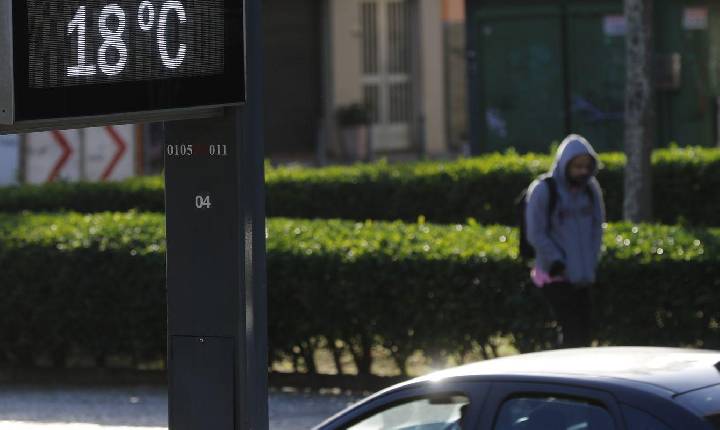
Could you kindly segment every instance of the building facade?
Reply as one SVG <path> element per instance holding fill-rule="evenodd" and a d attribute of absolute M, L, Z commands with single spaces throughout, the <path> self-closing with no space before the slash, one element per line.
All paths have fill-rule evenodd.
<path fill-rule="evenodd" d="M 369 146 L 369 151 L 354 154 L 356 159 L 398 154 L 429 156 L 441 155 L 449 151 L 448 140 L 445 17 L 447 10 L 444 0 L 270 0 L 264 3 L 266 72 L 266 147 L 270 158 L 296 157 L 328 160 L 347 158 L 347 139 L 359 139 L 359 144 Z M 348 128 L 357 128 L 343 120 L 343 112 L 362 110 L 369 122 L 368 127 L 360 133 L 348 133 Z"/>

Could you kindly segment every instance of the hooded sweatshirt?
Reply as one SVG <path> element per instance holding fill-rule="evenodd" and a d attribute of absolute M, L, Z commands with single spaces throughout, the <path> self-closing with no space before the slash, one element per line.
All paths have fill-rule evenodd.
<path fill-rule="evenodd" d="M 526 219 L 528 240 L 536 252 L 536 267 L 547 274 L 555 261 L 564 263 L 566 270 L 566 279 L 573 284 L 586 284 L 595 282 L 597 265 L 600 255 L 602 240 L 602 225 L 606 219 L 601 189 L 595 177 L 599 166 L 599 161 L 596 153 L 586 139 L 578 135 L 570 135 L 562 143 L 558 149 L 555 161 L 548 175 L 552 176 L 557 186 L 557 198 L 548 229 L 548 209 L 550 194 L 549 186 L 541 178 L 532 183 L 527 196 Z M 571 160 L 585 153 L 593 157 L 595 166 L 590 179 L 587 184 L 592 193 L 592 201 L 586 188 L 573 186 L 567 179 L 567 169 Z"/>

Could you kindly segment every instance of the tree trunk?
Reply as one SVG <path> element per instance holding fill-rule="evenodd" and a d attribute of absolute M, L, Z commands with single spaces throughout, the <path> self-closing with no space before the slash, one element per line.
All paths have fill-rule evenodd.
<path fill-rule="evenodd" d="M 400 371 L 402 377 L 408 377 L 408 369 L 407 362 L 410 356 L 410 352 L 403 348 L 399 347 L 394 349 L 389 347 L 391 355 L 396 365 Z"/>
<path fill-rule="evenodd" d="M 339 347 L 336 342 L 329 342 L 329 344 L 333 357 L 334 364 L 338 375 L 343 375 L 344 373 L 342 363 L 342 355 L 344 351 L 344 347 Z"/>
<path fill-rule="evenodd" d="M 301 355 L 304 361 L 307 372 L 312 375 L 318 374 L 314 356 L 315 354 L 316 346 L 312 339 L 305 342 L 300 342 L 299 345 L 301 351 Z"/>
<path fill-rule="evenodd" d="M 352 340 L 350 344 L 350 350 L 357 368 L 358 375 L 365 376 L 369 376 L 371 373 L 372 364 L 373 360 L 372 355 L 372 349 L 371 336 L 361 334 L 360 336 Z"/>
<path fill-rule="evenodd" d="M 625 103 L 625 150 L 627 158 L 624 181 L 624 196 L 623 215 L 626 220 L 634 222 L 650 221 L 652 217 L 652 185 L 651 156 L 655 134 L 655 109 L 653 76 L 654 66 L 653 43 L 653 0 L 624 0 L 624 12 L 627 25 L 626 40 L 626 65 L 627 69 Z"/>

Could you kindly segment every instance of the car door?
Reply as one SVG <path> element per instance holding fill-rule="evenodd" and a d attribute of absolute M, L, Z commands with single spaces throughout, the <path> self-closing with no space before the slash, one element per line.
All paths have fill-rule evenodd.
<path fill-rule="evenodd" d="M 320 425 L 317 430 L 464 430 L 476 428 L 481 406 L 487 395 L 489 384 L 481 382 L 441 381 L 439 382 L 425 382 L 406 387 L 402 387 L 372 399 L 340 414 L 333 419 Z"/>
<path fill-rule="evenodd" d="M 608 392 L 570 385 L 529 382 L 494 382 L 490 388 L 490 392 L 482 412 L 478 429 L 483 430 L 626 430 L 619 407 L 614 397 Z"/>

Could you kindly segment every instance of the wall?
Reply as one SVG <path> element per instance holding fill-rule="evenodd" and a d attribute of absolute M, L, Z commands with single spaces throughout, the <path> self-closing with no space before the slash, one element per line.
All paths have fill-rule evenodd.
<path fill-rule="evenodd" d="M 443 7 L 442 0 L 420 0 L 420 30 L 421 56 L 422 104 L 425 123 L 425 135 L 426 155 L 440 155 L 447 152 L 446 138 L 445 103 L 444 55 L 443 50 L 444 46 L 443 39 Z"/>
<path fill-rule="evenodd" d="M 332 66 L 333 68 L 334 86 L 333 90 L 335 107 L 355 103 L 362 102 L 361 73 L 362 68 L 360 51 L 361 37 L 361 30 L 359 22 L 360 0 L 332 0 L 331 15 L 331 38 L 333 46 Z"/>
<path fill-rule="evenodd" d="M 427 155 L 439 155 L 447 152 L 446 138 L 444 56 L 443 0 L 407 0 L 417 2 L 418 7 L 419 61 L 420 72 L 416 79 L 420 79 L 419 86 L 420 94 L 419 109 L 425 120 L 423 134 Z M 360 8 L 361 0 L 331 0 L 331 28 L 333 89 L 334 97 L 333 103 L 335 107 L 355 103 L 361 103 L 363 99 L 361 81 L 361 41 Z M 409 148 L 415 148 L 418 142 L 412 142 Z"/>
<path fill-rule="evenodd" d="M 321 2 L 314 0 L 268 0 L 263 3 L 265 58 L 264 64 L 265 72 L 265 139 L 266 153 L 270 156 L 284 154 L 314 154 L 322 112 L 321 99 L 321 73 L 322 69 L 321 46 Z"/>

